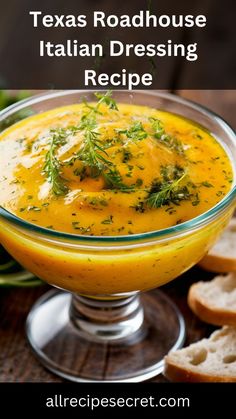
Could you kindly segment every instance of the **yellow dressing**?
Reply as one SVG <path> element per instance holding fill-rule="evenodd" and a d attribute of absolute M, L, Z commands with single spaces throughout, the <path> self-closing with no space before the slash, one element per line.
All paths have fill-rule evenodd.
<path fill-rule="evenodd" d="M 233 174 L 230 159 L 218 141 L 208 132 L 193 122 L 176 115 L 142 106 L 118 104 L 118 110 L 110 109 L 103 103 L 99 108 L 99 112 L 92 113 L 93 119 L 90 123 L 90 130 L 80 129 L 83 118 L 91 109 L 82 104 L 75 104 L 30 117 L 10 127 L 0 134 L 0 205 L 19 217 L 34 224 L 56 230 L 75 234 L 105 236 L 130 235 L 166 228 L 189 220 L 210 209 L 228 193 L 232 186 Z M 0 242 L 23 266 L 41 278 L 53 285 L 82 294 L 97 296 L 151 289 L 169 281 L 188 269 L 201 259 L 215 241 L 232 215 L 233 209 L 232 204 L 208 224 L 178 236 L 166 236 L 164 240 L 142 241 L 102 242 L 96 239 L 95 243 L 85 244 L 80 240 L 64 240 L 51 235 L 45 236 L 16 225 L 0 216 Z M 100 148 L 94 149 L 94 143 L 90 137 L 91 149 L 85 149 L 86 135 L 93 135 Z M 50 178 L 48 168 L 55 170 Z M 94 151 L 99 154 L 95 160 Z"/>
<path fill-rule="evenodd" d="M 22 218 L 34 224 L 56 230 L 70 233 L 102 236 L 107 235 L 128 235 L 166 228 L 191 219 L 208 210 L 223 198 L 230 189 L 233 176 L 230 160 L 221 145 L 204 129 L 188 120 L 173 114 L 141 106 L 118 104 L 118 111 L 101 104 L 96 117 L 96 130 L 99 134 L 99 143 L 105 151 L 98 150 L 99 154 L 111 163 L 122 179 L 122 184 L 127 190 L 109 185 L 101 172 L 93 177 L 89 168 L 83 169 L 84 164 L 79 158 L 68 164 L 82 148 L 85 134 L 84 130 L 79 130 L 66 136 L 65 143 L 55 149 L 56 158 L 61 162 L 60 173 L 67 190 L 65 194 L 57 196 L 52 192 L 52 185 L 47 177 L 44 169 L 46 156 L 49 148 L 52 135 L 51 130 L 65 129 L 78 126 L 87 106 L 78 104 L 52 110 L 42 114 L 30 117 L 14 125 L 0 134 L 0 205 Z M 163 172 L 172 173 L 175 167 L 180 167 L 184 174 L 179 186 L 180 198 L 183 187 L 187 189 L 190 198 L 153 207 L 148 204 L 148 197 L 155 183 L 160 184 L 164 182 Z M 176 141 L 173 147 L 155 136 L 153 120 L 160 120 L 165 134 Z M 146 137 L 136 139 L 139 134 L 138 130 L 132 134 L 132 128 L 140 124 Z M 168 178 L 167 185 L 171 184 L 173 178 Z"/>

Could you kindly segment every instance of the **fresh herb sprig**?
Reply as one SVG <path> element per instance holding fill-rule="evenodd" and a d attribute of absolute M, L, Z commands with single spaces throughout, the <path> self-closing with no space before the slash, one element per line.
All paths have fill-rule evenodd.
<path fill-rule="evenodd" d="M 148 135 L 140 121 L 137 121 L 127 129 L 118 129 L 115 131 L 119 134 L 124 134 L 128 139 L 132 139 L 134 141 L 139 141 L 144 139 L 147 138 Z"/>
<path fill-rule="evenodd" d="M 149 117 L 149 121 L 151 124 L 151 128 L 153 132 L 151 134 L 159 143 L 170 149 L 174 151 L 178 154 L 184 156 L 184 150 L 183 145 L 180 140 L 175 137 L 171 135 L 166 133 L 163 122 L 159 118 Z M 117 129 L 116 132 L 120 135 L 122 134 L 126 136 L 127 139 L 131 139 L 133 142 L 142 140 L 146 138 L 149 134 L 145 129 L 140 121 L 136 121 L 131 126 L 126 129 Z"/>
<path fill-rule="evenodd" d="M 35 286 L 43 284 L 41 280 L 37 278 L 32 274 L 26 271 L 13 259 L 11 257 L 0 245 L 0 287 L 28 287 Z"/>
<path fill-rule="evenodd" d="M 84 102 L 86 107 L 87 107 L 89 111 L 82 116 L 80 124 L 78 126 L 78 130 L 84 131 L 84 137 L 82 146 L 78 153 L 75 154 L 67 163 L 67 165 L 71 165 L 77 160 L 81 161 L 84 167 L 90 169 L 90 176 L 95 177 L 102 176 L 109 188 L 120 190 L 127 192 L 133 188 L 124 184 L 120 173 L 112 161 L 108 159 L 107 147 L 103 147 L 103 143 L 99 138 L 100 134 L 98 131 L 98 126 L 96 118 L 96 114 L 99 113 L 99 108 L 101 104 L 105 104 L 109 109 L 118 110 L 117 104 L 111 97 L 112 92 L 110 90 L 104 95 L 96 93 L 96 96 L 99 100 L 95 107 Z"/>
<path fill-rule="evenodd" d="M 118 110 L 118 107 L 116 102 L 112 97 L 112 92 L 113 91 L 109 90 L 104 94 L 99 93 L 95 93 L 95 95 L 99 100 L 97 104 L 97 107 L 99 107 L 102 103 L 106 105 L 109 109 Z"/>
<path fill-rule="evenodd" d="M 118 110 L 118 107 L 116 102 L 112 97 L 112 92 L 113 91 L 109 90 L 104 94 L 98 93 L 95 93 L 96 99 L 97 97 L 98 101 L 95 106 L 89 104 L 85 98 L 83 100 L 84 105 L 89 109 L 89 112 L 85 115 L 89 117 L 92 115 L 90 114 L 95 114 L 100 113 L 99 108 L 103 103 L 105 105 L 109 108 L 107 109 Z"/>
<path fill-rule="evenodd" d="M 180 177 L 173 181 L 155 181 L 152 186 L 148 194 L 146 201 L 147 206 L 154 208 L 159 208 L 165 205 L 169 205 L 171 203 L 176 204 L 174 205 L 179 205 L 179 202 L 185 200 L 189 200 L 191 195 L 187 186 L 180 185 L 186 177 L 188 172 L 184 172 Z"/>
<path fill-rule="evenodd" d="M 84 128 L 84 140 L 83 145 L 79 152 L 73 157 L 74 160 L 78 160 L 82 162 L 83 167 L 90 169 L 90 176 L 94 178 L 101 176 L 103 177 L 106 183 L 109 188 L 118 189 L 124 191 L 132 188 L 124 184 L 121 177 L 120 173 L 116 168 L 113 162 L 107 159 L 108 154 L 102 147 L 101 141 L 99 139 L 99 132 L 97 132 L 95 128 L 91 129 L 92 128 L 88 126 Z"/>
<path fill-rule="evenodd" d="M 97 130 L 96 114 L 99 113 L 99 108 L 101 104 L 105 104 L 110 109 L 118 110 L 115 100 L 111 97 L 112 93 L 110 90 L 103 95 L 97 92 L 95 96 L 99 99 L 96 106 L 91 106 L 84 100 L 84 105 L 88 108 L 88 112 L 83 115 L 80 123 L 78 126 L 70 127 L 66 129 L 62 128 L 54 129 L 50 129 L 49 144 L 49 149 L 46 154 L 43 169 L 43 173 L 46 174 L 48 180 L 51 184 L 53 194 L 57 196 L 64 196 L 68 191 L 68 187 L 65 180 L 62 175 L 62 171 L 63 163 L 57 158 L 57 152 L 59 147 L 65 145 L 69 135 L 74 135 L 79 131 L 84 131 L 84 143 L 80 151 L 67 162 L 66 165 L 72 165 L 76 159 L 81 160 L 85 167 L 90 167 L 92 177 L 96 176 L 111 165 L 110 161 L 104 156 L 99 153 L 100 152 L 107 156 L 107 152 L 103 149 L 101 141 L 99 139 L 99 133 Z"/>
<path fill-rule="evenodd" d="M 168 148 L 169 148 L 173 150 L 177 153 L 181 155 L 184 155 L 184 151 L 183 144 L 175 137 L 166 133 L 163 122 L 160 119 L 152 117 L 148 119 L 151 123 L 152 128 L 154 132 L 154 137 L 162 144 Z"/>
<path fill-rule="evenodd" d="M 70 133 L 67 129 L 60 128 L 56 129 L 50 129 L 49 145 L 49 149 L 46 154 L 45 159 L 45 163 L 43 167 L 43 173 L 46 174 L 48 181 L 51 185 L 53 194 L 57 196 L 65 195 L 68 191 L 68 188 L 66 184 L 66 181 L 61 174 L 62 164 L 56 155 L 57 150 L 59 146 L 65 145 L 67 137 Z"/>

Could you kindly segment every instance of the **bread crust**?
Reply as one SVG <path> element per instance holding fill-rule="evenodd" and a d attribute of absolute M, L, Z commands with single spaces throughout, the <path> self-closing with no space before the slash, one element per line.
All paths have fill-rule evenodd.
<path fill-rule="evenodd" d="M 205 374 L 198 372 L 192 370 L 188 368 L 182 367 L 176 363 L 171 359 L 171 354 L 165 357 L 165 361 L 164 374 L 167 379 L 174 382 L 236 382 L 236 376 L 225 376 L 209 374 Z"/>
<path fill-rule="evenodd" d="M 199 266 L 204 269 L 211 272 L 225 273 L 230 272 L 236 272 L 236 259 L 232 258 L 228 258 L 221 256 L 208 253 L 198 264 Z"/>
<path fill-rule="evenodd" d="M 236 256 L 235 258 L 229 257 L 222 255 L 219 253 L 214 253 L 214 247 L 210 251 L 198 264 L 199 266 L 208 271 L 213 272 L 219 273 L 236 272 Z M 233 217 L 230 222 L 226 229 L 227 230 L 232 234 L 232 240 L 236 240 L 236 217 Z M 219 243 L 221 240 L 225 240 L 225 238 L 219 238 Z"/>
<path fill-rule="evenodd" d="M 207 301 L 204 297 L 200 296 L 197 289 L 201 286 L 201 281 L 200 283 L 196 283 L 191 286 L 189 290 L 188 296 L 187 298 L 188 304 L 194 313 L 203 321 L 210 324 L 218 326 L 228 325 L 232 326 L 236 326 L 236 312 L 230 311 L 232 312 L 222 309 L 217 309 L 212 307 Z"/>

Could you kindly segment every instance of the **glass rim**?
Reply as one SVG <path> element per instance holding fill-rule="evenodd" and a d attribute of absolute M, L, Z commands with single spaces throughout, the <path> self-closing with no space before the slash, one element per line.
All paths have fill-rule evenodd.
<path fill-rule="evenodd" d="M 57 238 L 87 243 L 99 242 L 103 243 L 128 242 L 142 241 L 149 239 L 162 239 L 166 236 L 188 233 L 194 229 L 199 228 L 212 220 L 231 203 L 236 196 L 236 179 L 234 179 L 234 184 L 231 189 L 224 198 L 211 208 L 198 216 L 187 221 L 167 228 L 129 235 L 109 236 L 93 236 L 69 233 L 45 228 L 27 221 L 17 216 L 0 206 L 0 216 L 20 227 L 24 228 L 30 232 L 36 233 Z M 159 97 L 164 99 L 168 99 L 186 106 L 201 113 L 209 118 L 213 118 L 224 131 L 234 138 L 236 148 L 235 132 L 231 126 L 220 116 L 207 108 L 192 101 L 171 93 L 156 91 L 136 90 L 132 91 L 126 90 L 115 90 L 114 92 L 122 93 L 126 92 L 132 95 L 136 93 Z M 39 103 L 44 100 L 48 100 L 70 95 L 75 94 L 79 94 L 84 95 L 98 91 L 96 90 L 84 90 L 66 90 L 41 93 L 20 101 L 0 111 L 0 122 L 10 116 L 14 112 L 20 111 L 23 107 L 33 105 Z"/>

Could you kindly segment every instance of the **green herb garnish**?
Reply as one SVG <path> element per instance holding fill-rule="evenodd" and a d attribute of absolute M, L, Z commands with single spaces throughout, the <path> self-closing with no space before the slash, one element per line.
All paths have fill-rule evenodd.
<path fill-rule="evenodd" d="M 151 117 L 149 120 L 151 123 L 152 128 L 154 132 L 154 136 L 160 143 L 176 152 L 181 155 L 184 155 L 184 151 L 183 144 L 177 138 L 166 133 L 163 122 L 159 119 Z"/>
<path fill-rule="evenodd" d="M 103 95 L 97 93 L 96 96 L 99 100 L 96 106 L 91 106 L 84 101 L 86 107 L 88 108 L 88 112 L 84 114 L 79 125 L 74 127 L 53 129 L 50 130 L 49 145 L 49 149 L 46 155 L 43 169 L 43 173 L 46 174 L 48 180 L 52 186 L 52 192 L 57 196 L 65 195 L 68 191 L 68 187 L 65 180 L 62 175 L 62 169 L 63 163 L 57 158 L 57 151 L 59 147 L 65 145 L 69 135 L 73 135 L 82 130 L 84 131 L 84 143 L 80 151 L 67 162 L 66 165 L 72 165 L 76 160 L 80 160 L 84 165 L 80 173 L 74 172 L 84 178 L 85 176 L 86 167 L 90 168 L 92 177 L 98 176 L 104 169 L 104 164 L 106 168 L 112 164 L 107 158 L 99 153 L 99 151 L 106 155 L 108 155 L 102 147 L 102 143 L 99 139 L 99 133 L 97 130 L 96 113 L 99 113 L 99 106 L 103 103 L 109 107 L 109 109 L 118 109 L 115 100 L 111 98 L 112 91 L 108 91 Z"/>
<path fill-rule="evenodd" d="M 106 219 L 105 219 L 100 223 L 102 224 L 106 224 L 104 225 L 108 224 L 112 224 L 113 222 L 113 216 L 111 215 Z"/>
<path fill-rule="evenodd" d="M 171 182 L 171 181 L 180 179 L 185 172 L 183 168 L 177 164 L 175 165 L 171 165 L 161 166 L 161 174 L 165 182 Z"/>
<path fill-rule="evenodd" d="M 207 181 L 204 181 L 200 184 L 203 186 L 209 188 L 213 187 L 213 185 Z"/>
<path fill-rule="evenodd" d="M 99 113 L 99 106 L 103 103 L 109 107 L 109 109 L 118 109 L 116 103 L 111 97 L 111 91 L 109 91 L 104 95 L 96 94 L 96 97 L 100 99 L 96 106 L 91 106 L 86 103 L 85 104 L 89 111 L 83 115 L 77 129 L 84 132 L 84 140 L 81 149 L 65 164 L 72 165 L 77 160 L 81 161 L 86 171 L 87 167 L 90 171 L 90 176 L 95 178 L 96 177 L 103 176 L 106 183 L 107 187 L 124 191 L 126 191 L 132 188 L 125 185 L 119 172 L 113 162 L 108 159 L 108 155 L 106 151 L 107 147 L 104 148 L 104 144 L 99 138 L 100 134 L 97 130 L 98 126 L 96 118 L 96 114 Z"/>
<path fill-rule="evenodd" d="M 29 211 L 33 211 L 40 212 L 41 210 L 41 208 L 36 206 L 30 206 L 26 209 Z"/>
<path fill-rule="evenodd" d="M 133 208 L 134 208 L 136 212 L 143 213 L 145 212 L 145 203 L 144 201 L 140 201 L 135 205 L 130 207 Z"/>
<path fill-rule="evenodd" d="M 140 178 L 138 178 L 135 183 L 136 186 L 139 187 L 143 185 L 143 180 Z"/>
<path fill-rule="evenodd" d="M 118 134 L 122 134 L 126 136 L 128 139 L 132 139 L 134 141 L 139 141 L 144 139 L 147 138 L 148 135 L 143 126 L 141 122 L 137 121 L 127 129 L 117 129 L 116 131 Z"/>
<path fill-rule="evenodd" d="M 79 226 L 79 222 L 77 221 L 73 221 L 72 223 L 72 227 L 75 229 L 79 229 L 78 224 Z"/>
<path fill-rule="evenodd" d="M 65 195 L 68 191 L 68 187 L 67 187 L 65 179 L 61 175 L 62 164 L 56 155 L 57 150 L 59 146 L 65 145 L 67 137 L 71 132 L 66 129 L 60 128 L 56 129 L 50 129 L 49 145 L 49 149 L 45 157 L 45 163 L 43 167 L 43 173 L 46 174 L 47 178 L 49 182 L 52 186 L 52 192 L 57 196 Z"/>
<path fill-rule="evenodd" d="M 118 110 L 117 104 L 115 100 L 110 96 L 112 96 L 112 92 L 113 91 L 109 90 L 105 93 L 105 95 L 100 94 L 102 93 L 95 93 L 95 95 L 99 100 L 97 106 L 100 106 L 100 104 L 104 103 L 109 109 Z"/>
<path fill-rule="evenodd" d="M 199 205 L 200 201 L 199 195 L 197 192 L 194 197 L 195 199 L 192 201 L 192 205 L 195 206 Z"/>
<path fill-rule="evenodd" d="M 175 205 L 179 205 L 179 202 L 183 200 L 190 200 L 190 193 L 187 186 L 181 186 L 181 183 L 185 178 L 187 174 L 185 171 L 177 180 L 171 181 L 166 181 L 162 182 L 157 180 L 153 182 L 152 186 L 147 197 L 146 202 L 147 205 L 152 208 L 159 208 L 165 205 L 169 205 L 170 203 L 174 203 Z"/>
<path fill-rule="evenodd" d="M 127 163 L 132 157 L 133 156 L 131 152 L 128 148 L 123 148 L 123 156 L 122 161 L 123 163 Z"/>

